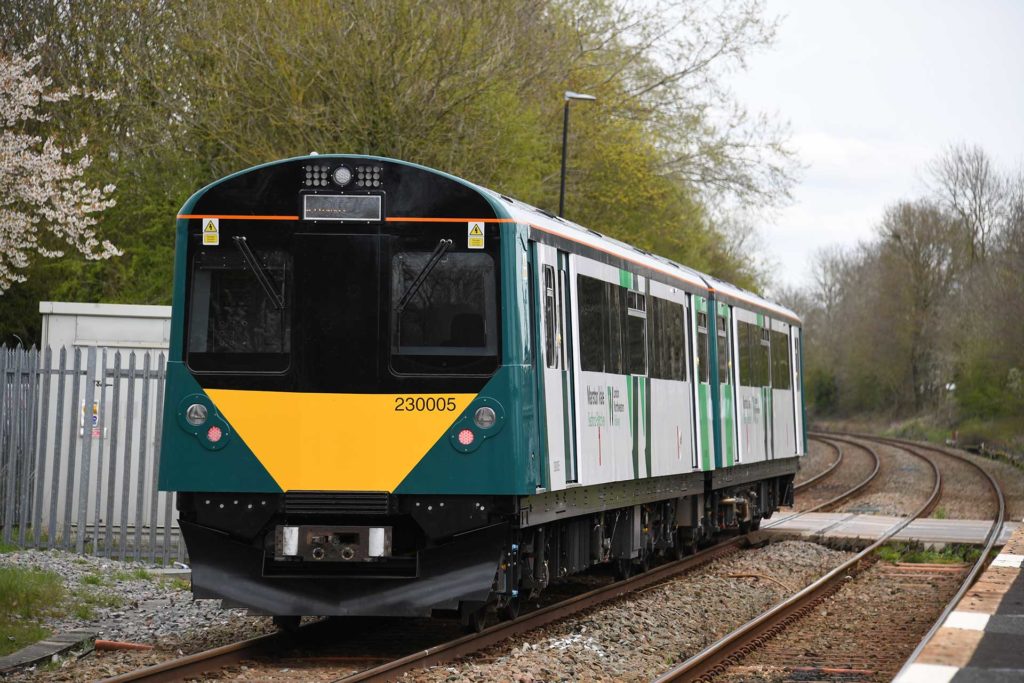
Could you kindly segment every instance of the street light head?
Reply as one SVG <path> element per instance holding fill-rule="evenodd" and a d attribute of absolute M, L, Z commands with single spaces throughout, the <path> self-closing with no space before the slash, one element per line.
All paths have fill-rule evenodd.
<path fill-rule="evenodd" d="M 595 101 L 597 98 L 591 95 L 579 93 L 571 91 L 566 91 L 564 94 L 564 98 L 566 101 L 573 100 L 580 100 Z"/>

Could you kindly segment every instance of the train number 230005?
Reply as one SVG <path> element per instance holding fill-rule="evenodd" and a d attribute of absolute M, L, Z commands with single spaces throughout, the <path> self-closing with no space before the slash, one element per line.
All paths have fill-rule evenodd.
<path fill-rule="evenodd" d="M 457 409 L 455 398 L 451 397 L 418 397 L 400 396 L 395 398 L 395 406 L 394 410 L 399 412 L 412 411 L 454 411 Z"/>

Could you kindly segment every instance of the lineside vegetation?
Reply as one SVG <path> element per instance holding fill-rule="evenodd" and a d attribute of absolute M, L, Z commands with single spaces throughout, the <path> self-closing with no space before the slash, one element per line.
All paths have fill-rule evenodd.
<path fill-rule="evenodd" d="M 748 213 L 787 201 L 795 169 L 784 124 L 750 113 L 728 92 L 727 79 L 754 51 L 770 47 L 777 26 L 758 1 L 633 3 L 622 0 L 539 0 L 426 2 L 422 0 L 327 2 L 185 2 L 181 0 L 98 0 L 84 4 L 55 0 L 11 0 L 0 5 L 0 52 L 20 54 L 45 34 L 39 70 L 55 87 L 117 93 L 115 98 L 66 101 L 44 125 L 73 141 L 87 135 L 94 160 L 83 180 L 96 186 L 117 185 L 96 231 L 125 254 L 98 264 L 76 256 L 36 261 L 17 273 L 29 278 L 0 297 L 0 335 L 37 339 L 39 299 L 167 304 L 170 296 L 174 212 L 193 191 L 215 178 L 264 161 L 316 151 L 380 154 L 438 167 L 550 210 L 557 209 L 563 94 L 566 89 L 596 95 L 598 101 L 572 106 L 566 214 L 576 221 L 753 289 L 764 284 L 763 266 L 748 256 L 752 228 L 720 210 L 727 205 Z"/>

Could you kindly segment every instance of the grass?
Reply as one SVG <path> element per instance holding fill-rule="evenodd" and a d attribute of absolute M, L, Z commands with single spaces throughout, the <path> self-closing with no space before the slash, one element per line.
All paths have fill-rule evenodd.
<path fill-rule="evenodd" d="M 85 576 L 81 579 L 81 583 L 87 585 L 99 586 L 104 584 L 104 578 L 100 575 L 96 573 L 92 573 Z"/>
<path fill-rule="evenodd" d="M 191 591 L 191 581 L 177 577 L 166 579 L 165 578 L 164 583 L 169 585 L 171 589 L 182 591 Z"/>
<path fill-rule="evenodd" d="M 948 519 L 948 513 L 944 507 L 940 506 L 936 508 L 936 509 L 931 516 L 935 519 Z"/>
<path fill-rule="evenodd" d="M 0 572 L 0 656 L 8 654 L 50 635 L 50 631 L 41 626 L 40 621 L 48 616 L 60 614 L 66 594 L 61 578 L 54 572 L 14 567 L 1 567 Z"/>
<path fill-rule="evenodd" d="M 48 636 L 52 633 L 41 624 L 48 618 L 70 615 L 88 622 L 95 618 L 97 609 L 122 607 L 125 603 L 125 599 L 101 587 L 108 585 L 108 579 L 97 573 L 86 574 L 80 581 L 81 586 L 69 594 L 60 576 L 54 572 L 16 567 L 0 567 L 0 656 L 8 654 Z M 149 573 L 142 568 L 121 572 L 131 579 L 151 578 Z"/>
<path fill-rule="evenodd" d="M 981 552 L 977 547 L 969 545 L 953 544 L 946 545 L 942 550 L 928 550 L 918 543 L 890 543 L 878 549 L 876 553 L 882 561 L 893 562 L 932 564 L 953 564 L 972 563 L 977 560 Z"/>

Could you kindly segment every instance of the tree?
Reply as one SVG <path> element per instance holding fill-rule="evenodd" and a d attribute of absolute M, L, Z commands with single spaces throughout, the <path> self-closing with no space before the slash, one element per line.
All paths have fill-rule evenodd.
<path fill-rule="evenodd" d="M 1006 193 L 1006 180 L 996 169 L 987 153 L 981 147 L 959 144 L 950 146 L 930 167 L 932 192 L 946 209 L 958 217 L 967 246 L 970 261 L 984 260 L 1004 213 Z"/>
<path fill-rule="evenodd" d="M 65 102 L 74 97 L 110 98 L 111 94 L 78 89 L 54 90 L 51 81 L 35 73 L 41 59 L 38 53 L 44 41 L 36 40 L 26 54 L 0 54 L 0 206 L 0 295 L 14 283 L 26 281 L 24 271 L 35 254 L 52 259 L 63 256 L 62 245 L 69 245 L 90 260 L 108 259 L 121 253 L 111 242 L 99 240 L 93 228 L 98 222 L 97 214 L 116 204 L 111 195 L 115 187 L 109 184 L 101 188 L 91 187 L 81 179 L 93 160 L 84 151 L 88 141 L 84 136 L 71 146 L 63 146 L 57 138 L 34 132 L 44 129 L 50 117 L 44 110 L 45 105 Z"/>

